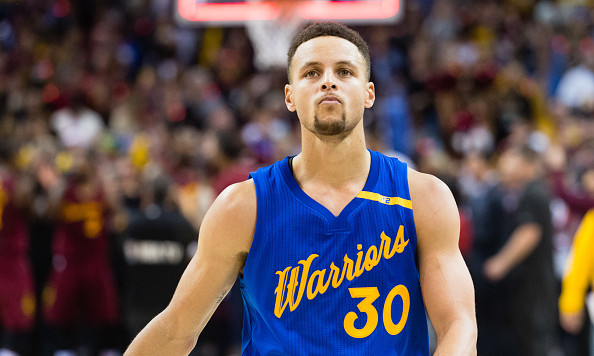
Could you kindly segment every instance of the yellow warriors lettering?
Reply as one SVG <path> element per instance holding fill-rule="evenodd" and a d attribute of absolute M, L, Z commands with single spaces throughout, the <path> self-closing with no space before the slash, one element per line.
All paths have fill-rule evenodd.
<path fill-rule="evenodd" d="M 361 251 L 362 247 L 361 243 L 357 245 L 357 250 L 359 251 L 357 254 L 357 258 L 355 266 L 355 275 L 356 277 L 360 276 L 363 272 L 364 270 L 362 266 L 362 264 L 363 252 Z"/>
<path fill-rule="evenodd" d="M 331 270 L 332 280 L 332 286 L 333 288 L 337 288 L 341 285 L 344 278 L 345 272 L 346 271 L 343 267 L 342 272 L 342 274 L 338 277 L 340 273 L 340 269 L 338 269 L 333 262 L 332 262 L 330 266 Z"/>
<path fill-rule="evenodd" d="M 347 254 L 346 253 L 343 259 L 344 262 L 343 269 L 346 269 L 347 273 L 346 274 L 346 278 L 350 281 L 351 281 L 355 278 L 354 269 L 354 261 L 349 258 Z"/>
<path fill-rule="evenodd" d="M 294 311 L 300 303 L 307 284 L 309 271 L 311 264 L 315 258 L 320 256 L 316 254 L 311 254 L 308 259 L 299 261 L 299 264 L 303 266 L 303 270 L 300 281 L 298 281 L 298 276 L 300 268 L 298 265 L 296 268 L 288 267 L 283 271 L 277 271 L 276 274 L 279 275 L 279 284 L 275 291 L 276 296 L 275 309 L 275 314 L 279 319 L 288 303 L 291 311 Z M 288 285 L 286 281 L 287 275 L 290 270 L 290 279 Z M 295 291 L 299 285 L 299 290 L 295 298 Z"/>
<path fill-rule="evenodd" d="M 389 252 L 390 237 L 388 237 L 383 231 L 381 235 L 382 243 L 386 240 L 386 247 L 384 250 L 384 255 L 385 259 L 390 259 L 396 252 L 401 253 L 403 252 L 405 248 L 409 241 L 408 240 L 404 241 L 404 228 L 402 224 L 399 228 L 395 242 L 391 251 Z"/>
<path fill-rule="evenodd" d="M 323 294 L 328 288 L 330 284 L 331 279 L 329 277 L 324 284 L 324 281 L 323 281 L 326 270 L 318 271 L 317 270 L 313 272 L 308 282 L 307 289 L 307 296 L 309 300 L 314 299 L 317 294 Z M 317 282 L 314 290 L 314 284 L 316 280 Z"/>
<path fill-rule="evenodd" d="M 366 271 L 369 271 L 379 263 L 378 255 L 379 256 L 380 256 L 376 247 L 372 245 L 367 251 L 364 262 L 364 267 Z"/>
<path fill-rule="evenodd" d="M 280 318 L 288 305 L 291 312 L 295 310 L 300 304 L 304 294 L 311 300 L 327 291 L 331 285 L 335 289 L 340 287 L 345 278 L 350 282 L 365 273 L 370 271 L 381 262 L 382 258 L 386 260 L 391 259 L 396 253 L 401 254 L 410 241 L 405 239 L 404 225 L 400 225 L 393 245 L 392 239 L 382 231 L 380 237 L 381 241 L 379 247 L 372 245 L 364 252 L 362 244 L 357 244 L 357 257 L 354 262 L 346 253 L 343 258 L 342 268 L 337 267 L 333 261 L 327 269 L 314 270 L 310 273 L 314 260 L 320 255 L 312 253 L 307 259 L 299 261 L 297 267 L 290 266 L 281 271 L 277 271 L 278 278 L 278 284 L 274 292 L 276 297 L 274 311 L 276 317 Z M 353 298 L 365 297 L 358 307 L 361 312 L 368 313 L 368 318 L 374 314 L 369 307 L 375 299 L 369 300 L 370 296 L 375 294 L 367 295 L 368 290 L 354 292 L 349 289 Z M 353 327 L 357 316 L 353 312 L 348 314 L 348 321 L 345 317 L 345 330 L 348 325 Z M 404 301 L 403 292 L 399 289 L 394 295 L 390 294 L 386 302 L 393 300 L 396 295 L 401 295 Z M 357 335 L 363 335 L 370 330 L 364 328 L 363 331 L 353 332 Z M 384 322 L 388 321 L 388 325 L 393 325 L 391 319 L 386 319 L 384 314 Z M 368 320 L 369 328 L 374 324 Z M 403 316 L 404 324 L 407 318 Z M 391 331 L 400 325 L 401 321 Z"/>

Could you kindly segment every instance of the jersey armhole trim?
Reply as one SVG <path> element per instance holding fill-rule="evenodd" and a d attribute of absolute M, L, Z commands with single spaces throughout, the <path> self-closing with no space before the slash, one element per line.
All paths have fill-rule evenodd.
<path fill-rule="evenodd" d="M 264 209 L 265 199 L 262 195 L 263 195 L 263 187 L 260 187 L 260 184 L 265 184 L 260 182 L 260 179 L 256 178 L 257 175 L 261 175 L 261 172 L 255 172 L 248 174 L 253 183 L 256 191 L 256 220 L 254 232 L 251 245 L 244 264 L 243 272 L 240 276 L 240 281 L 248 271 L 251 265 L 250 261 L 254 258 L 258 258 L 254 256 L 260 253 L 258 246 L 261 246 L 263 242 L 259 240 L 261 236 L 265 236 L 261 232 L 263 228 L 261 214 Z"/>
<path fill-rule="evenodd" d="M 414 241 L 415 257 L 417 252 L 418 240 L 414 218 L 414 203 L 411 198 L 408 178 L 409 176 L 408 174 L 409 170 L 407 164 L 403 162 L 399 161 L 397 162 L 398 168 L 397 170 L 399 183 L 403 190 L 400 195 L 408 199 L 411 204 L 411 209 L 401 209 L 400 212 L 402 218 L 405 225 L 405 229 L 409 238 Z M 418 270 L 418 262 L 417 264 L 417 272 Z"/>

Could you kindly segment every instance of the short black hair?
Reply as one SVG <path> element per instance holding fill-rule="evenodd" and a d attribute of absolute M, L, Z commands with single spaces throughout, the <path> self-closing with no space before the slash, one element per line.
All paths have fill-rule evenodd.
<path fill-rule="evenodd" d="M 507 151 L 510 154 L 520 158 L 525 162 L 529 164 L 534 164 L 538 165 L 542 164 L 542 155 L 536 150 L 528 144 L 520 144 L 509 147 Z"/>
<path fill-rule="evenodd" d="M 287 71 L 289 82 L 291 81 L 291 68 L 293 57 L 298 47 L 305 42 L 318 37 L 329 36 L 339 37 L 347 40 L 355 45 L 364 58 L 366 68 L 367 80 L 370 80 L 370 73 L 371 69 L 369 49 L 367 44 L 360 34 L 344 25 L 334 22 L 319 22 L 308 26 L 295 36 L 288 51 L 288 66 Z"/>
<path fill-rule="evenodd" d="M 519 147 L 518 152 L 521 157 L 527 162 L 532 163 L 541 163 L 542 157 L 540 153 L 528 144 L 524 144 Z"/>
<path fill-rule="evenodd" d="M 155 177 L 151 180 L 151 185 L 153 196 L 153 203 L 159 206 L 164 206 L 167 198 L 172 184 L 171 179 L 168 175 L 164 174 L 160 174 Z"/>
<path fill-rule="evenodd" d="M 243 149 L 242 141 L 236 131 L 230 130 L 221 130 L 216 133 L 216 135 L 221 152 L 228 158 L 233 159 L 239 158 L 241 153 Z"/>

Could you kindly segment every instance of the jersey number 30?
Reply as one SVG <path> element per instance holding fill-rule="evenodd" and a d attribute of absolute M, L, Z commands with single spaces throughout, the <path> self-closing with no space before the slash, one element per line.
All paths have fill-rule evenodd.
<path fill-rule="evenodd" d="M 354 338 L 363 338 L 371 335 L 378 325 L 379 317 L 377 309 L 372 304 L 380 295 L 377 287 L 364 287 L 360 288 L 348 288 L 352 298 L 364 298 L 357 306 L 359 311 L 366 314 L 367 320 L 366 324 L 360 329 L 355 327 L 355 322 L 359 317 L 356 312 L 352 311 L 346 314 L 344 321 L 344 328 L 347 334 Z M 407 321 L 410 305 L 410 297 L 407 288 L 403 285 L 398 285 L 389 292 L 384 303 L 383 312 L 383 320 L 384 326 L 387 332 L 392 335 L 397 335 L 402 331 Z M 393 301 L 396 296 L 400 296 L 403 302 L 402 313 L 400 321 L 395 325 L 392 319 L 392 305 Z"/>

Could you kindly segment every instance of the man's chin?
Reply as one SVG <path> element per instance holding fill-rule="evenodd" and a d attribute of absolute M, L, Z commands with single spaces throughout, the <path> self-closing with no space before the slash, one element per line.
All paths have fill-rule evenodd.
<path fill-rule="evenodd" d="M 315 120 L 314 126 L 316 133 L 327 136 L 331 136 L 338 135 L 344 133 L 346 125 L 344 121 L 325 121 Z"/>

